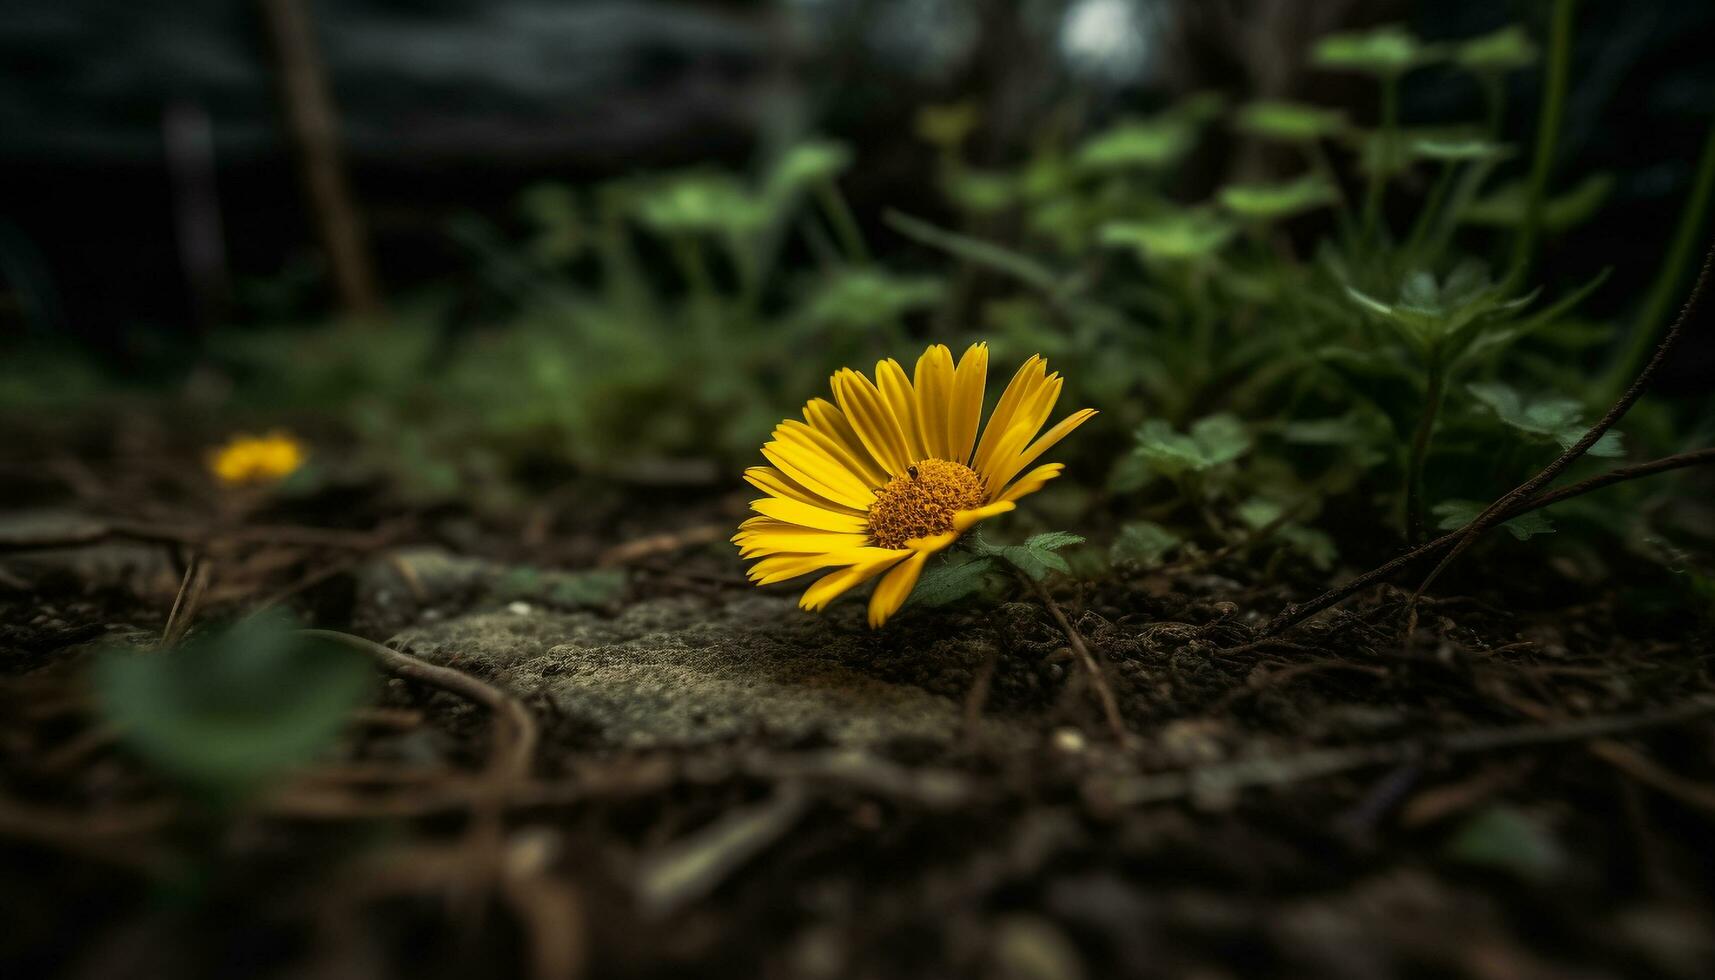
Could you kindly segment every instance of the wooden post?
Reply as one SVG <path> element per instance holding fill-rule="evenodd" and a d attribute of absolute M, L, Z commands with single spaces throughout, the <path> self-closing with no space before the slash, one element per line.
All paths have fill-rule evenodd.
<path fill-rule="evenodd" d="M 362 315 L 378 313 L 382 307 L 362 224 L 354 204 L 341 158 L 336 116 L 317 54 L 312 22 L 304 0 L 259 0 L 275 51 L 283 105 L 290 134 L 298 153 L 302 178 L 341 302 L 346 311 Z"/>

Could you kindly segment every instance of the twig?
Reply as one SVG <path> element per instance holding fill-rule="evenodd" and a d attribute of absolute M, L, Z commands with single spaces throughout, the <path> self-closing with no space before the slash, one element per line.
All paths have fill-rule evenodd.
<path fill-rule="evenodd" d="M 636 886 L 639 904 L 647 915 L 661 919 L 711 891 L 734 870 L 788 832 L 805 813 L 809 799 L 800 787 L 788 783 L 768 802 L 730 814 L 705 829 L 672 844 L 644 861 L 638 872 Z"/>
<path fill-rule="evenodd" d="M 619 544 L 604 551 L 597 557 L 596 563 L 601 566 L 625 564 L 645 557 L 672 552 L 722 539 L 730 531 L 727 524 L 702 524 L 674 532 L 652 535 Z"/>
<path fill-rule="evenodd" d="M 1117 701 L 1100 667 L 1079 631 L 1073 626 L 1059 605 L 1042 584 L 1015 568 L 1016 573 L 1034 592 L 1056 621 L 1084 667 L 1103 710 L 1109 729 L 1116 743 L 1124 744 L 1127 732 Z"/>
<path fill-rule="evenodd" d="M 1132 777 L 1111 786 L 1104 801 L 1123 806 L 1166 801 L 1208 794 L 1224 794 L 1251 787 L 1285 785 L 1379 765 L 1399 765 L 1439 753 L 1457 755 L 1602 739 L 1648 729 L 1685 723 L 1715 714 L 1715 698 L 1699 697 L 1658 711 L 1584 718 L 1556 724 L 1481 729 L 1370 745 L 1312 750 L 1284 757 L 1249 759 L 1197 768 Z"/>
<path fill-rule="evenodd" d="M 1697 278 L 1677 317 L 1648 362 L 1613 406 L 1574 444 L 1535 476 L 1495 501 L 1460 531 L 1452 549 L 1432 570 L 1415 591 L 1420 595 L 1436 580 L 1443 570 L 1467 550 L 1479 535 L 1501 520 L 1503 515 L 1516 505 L 1532 498 L 1582 456 L 1625 415 L 1647 388 L 1654 375 L 1678 340 L 1684 327 L 1698 307 L 1715 264 L 1715 244 L 1712 244 L 1704 259 Z"/>
<path fill-rule="evenodd" d="M 1263 634 L 1265 638 L 1282 632 L 1311 616 L 1386 578 L 1396 571 L 1456 543 L 1466 531 L 1462 529 L 1450 532 L 1414 548 L 1334 589 L 1306 602 L 1288 605 L 1266 627 Z M 1618 483 L 1691 466 L 1715 464 L 1715 447 L 1686 452 L 1631 466 L 1616 469 L 1533 499 L 1516 502 L 1499 517 L 1500 522 Z M 1252 645 L 1248 645 L 1227 652 L 1236 652 Z"/>
<path fill-rule="evenodd" d="M 431 664 L 411 655 L 351 634 L 321 629 L 299 630 L 300 635 L 322 639 L 348 646 L 370 655 L 395 674 L 443 688 L 483 705 L 495 714 L 497 719 L 491 750 L 490 770 L 501 781 L 513 785 L 525 783 L 530 775 L 539 734 L 534 718 L 517 698 L 475 677 L 457 670 Z"/>

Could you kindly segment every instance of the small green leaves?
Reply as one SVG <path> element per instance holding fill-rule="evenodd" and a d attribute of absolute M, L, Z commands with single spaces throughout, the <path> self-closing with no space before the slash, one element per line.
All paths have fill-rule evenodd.
<path fill-rule="evenodd" d="M 1321 68 L 1369 75 L 1382 78 L 1397 77 L 1433 59 L 1437 53 L 1435 49 L 1424 45 L 1410 32 L 1394 24 L 1362 32 L 1340 33 L 1324 36 L 1313 46 L 1311 62 Z"/>
<path fill-rule="evenodd" d="M 1588 176 L 1567 193 L 1551 198 L 1543 203 L 1542 222 L 1544 229 L 1554 232 L 1565 230 L 1585 222 L 1601 208 L 1615 185 L 1615 178 L 1611 173 L 1599 172 Z M 1527 192 L 1524 182 L 1515 180 L 1470 204 L 1460 212 L 1459 217 L 1464 223 L 1494 227 L 1512 227 L 1522 224 L 1526 218 Z"/>
<path fill-rule="evenodd" d="M 936 105 L 926 105 L 919 108 L 915 120 L 915 128 L 918 136 L 925 141 L 945 151 L 950 151 L 962 145 L 980 121 L 980 110 L 972 101 Z"/>
<path fill-rule="evenodd" d="M 1135 248 L 1145 261 L 1177 262 L 1205 258 L 1219 251 L 1236 234 L 1237 228 L 1230 222 L 1216 216 L 1206 209 L 1194 209 L 1172 213 L 1147 221 L 1110 222 L 1101 227 L 1100 240 L 1106 246 Z"/>
<path fill-rule="evenodd" d="M 1495 31 L 1460 42 L 1454 46 L 1452 56 L 1454 63 L 1474 74 L 1485 75 L 1498 74 L 1531 66 L 1536 62 L 1538 54 L 1536 45 L 1525 31 L 1519 25 L 1509 25 Z"/>
<path fill-rule="evenodd" d="M 1217 197 L 1224 208 L 1242 218 L 1261 221 L 1278 220 L 1330 204 L 1336 200 L 1336 193 L 1332 185 L 1322 177 L 1311 174 L 1287 182 L 1268 183 L 1234 184 L 1221 189 Z"/>
<path fill-rule="evenodd" d="M 1412 271 L 1401 282 L 1398 298 L 1391 303 L 1383 302 L 1350 286 L 1346 287 L 1347 296 L 1355 303 L 1396 328 L 1420 354 L 1426 355 L 1453 342 L 1459 347 L 1469 340 L 1473 328 L 1521 308 L 1530 302 L 1533 296 L 1506 298 L 1489 281 L 1486 273 L 1478 263 L 1466 262 L 1456 268 L 1441 283 L 1427 270 Z"/>
<path fill-rule="evenodd" d="M 919 276 L 903 276 L 872 266 L 850 266 L 841 269 L 819 281 L 817 289 L 807 300 L 805 316 L 811 323 L 844 331 L 866 330 L 892 322 L 913 311 L 933 306 L 940 301 L 944 293 L 944 285 L 939 279 Z"/>
<path fill-rule="evenodd" d="M 770 194 L 786 195 L 835 179 L 850 167 L 852 160 L 851 150 L 842 143 L 824 140 L 811 140 L 795 144 L 781 156 L 768 176 L 767 185 Z"/>
<path fill-rule="evenodd" d="M 1555 396 L 1549 396 L 1527 400 L 1511 387 L 1501 382 L 1474 382 L 1466 386 L 1468 391 L 1507 425 L 1536 438 L 1555 441 L 1564 449 L 1571 447 L 1583 437 L 1589 428 L 1580 422 L 1584 410 L 1577 400 Z M 1605 432 L 1587 451 L 1589 455 L 1600 457 L 1619 457 L 1625 455 L 1619 432 Z"/>
<path fill-rule="evenodd" d="M 374 672 L 365 657 L 351 650 L 295 633 L 283 617 L 257 616 L 215 633 L 195 637 L 179 648 L 156 652 L 110 650 L 97 660 L 92 681 L 103 711 L 137 753 L 166 771 L 215 795 L 242 795 L 276 773 L 310 760 L 332 743 L 350 711 L 371 696 Z"/>
<path fill-rule="evenodd" d="M 908 600 L 912 604 L 933 608 L 947 605 L 984 591 L 992 584 L 995 575 L 994 560 L 991 556 L 962 551 L 946 552 L 928 562 Z"/>
<path fill-rule="evenodd" d="M 671 180 L 642 196 L 637 202 L 638 217 L 647 227 L 664 235 L 687 234 L 736 233 L 754 231 L 769 219 L 769 208 L 751 196 L 737 180 L 725 174 L 686 174 Z"/>
<path fill-rule="evenodd" d="M 1235 124 L 1238 129 L 1251 135 L 1284 143 L 1307 143 L 1337 135 L 1346 129 L 1346 120 L 1340 111 L 1304 104 L 1280 101 L 1256 101 L 1243 106 L 1236 115 Z"/>
<path fill-rule="evenodd" d="M 1487 505 L 1478 501 L 1462 499 L 1450 499 L 1436 504 L 1431 510 L 1439 519 L 1437 527 L 1442 530 L 1457 530 L 1464 527 L 1477 518 Z M 1531 511 L 1505 522 L 1501 525 L 1518 540 L 1523 541 L 1540 534 L 1552 533 L 1555 529 L 1548 517 L 1539 511 Z"/>
<path fill-rule="evenodd" d="M 1077 161 L 1084 168 L 1097 171 L 1132 169 L 1160 169 L 1176 163 L 1191 147 L 1195 139 L 1195 129 L 1189 121 L 1176 115 L 1166 115 L 1152 119 L 1121 124 L 1089 138 L 1078 150 Z"/>
<path fill-rule="evenodd" d="M 1066 532 L 1046 532 L 1031 536 L 1022 545 L 995 547 L 978 542 L 978 547 L 985 549 L 986 553 L 1000 558 L 1022 571 L 1033 580 L 1040 581 L 1051 571 L 1069 573 L 1071 569 L 1065 558 L 1057 553 L 1062 548 L 1083 543 L 1085 539 L 1081 536 Z"/>
<path fill-rule="evenodd" d="M 1252 444 L 1250 436 L 1236 416 L 1224 413 L 1201 419 L 1191 425 L 1188 433 L 1184 434 L 1174 431 L 1170 425 L 1161 419 L 1151 419 L 1142 424 L 1135 433 L 1136 445 L 1134 452 L 1149 463 L 1154 471 L 1176 478 L 1186 473 L 1199 472 L 1234 461 L 1248 452 Z"/>
<path fill-rule="evenodd" d="M 1164 556 L 1182 543 L 1181 537 L 1159 524 L 1148 521 L 1135 521 L 1122 526 L 1110 547 L 1109 556 L 1113 562 L 1132 562 L 1144 565 L 1157 565 Z"/>
<path fill-rule="evenodd" d="M 1505 145 L 1479 139 L 1448 139 L 1420 138 L 1411 143 L 1412 154 L 1420 158 L 1450 163 L 1465 162 L 1469 163 L 1494 161 L 1502 159 L 1511 154 L 1511 148 Z"/>

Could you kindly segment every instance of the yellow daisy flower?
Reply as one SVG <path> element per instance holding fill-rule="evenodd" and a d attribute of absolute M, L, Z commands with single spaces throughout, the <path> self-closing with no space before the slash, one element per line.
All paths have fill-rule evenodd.
<path fill-rule="evenodd" d="M 236 435 L 223 445 L 211 450 L 209 457 L 209 470 L 222 482 L 230 485 L 272 483 L 283 479 L 303 466 L 306 455 L 301 443 L 287 433 L 276 431 L 264 436 Z"/>
<path fill-rule="evenodd" d="M 1049 463 L 1024 472 L 1039 456 L 1096 413 L 1088 408 L 1075 412 L 1038 437 L 1059 396 L 1064 381 L 1037 355 L 1025 362 L 1002 393 L 978 440 L 988 363 L 987 346 L 972 345 L 955 365 L 947 346 L 931 345 L 917 362 L 913 380 L 893 358 L 877 363 L 875 383 L 855 370 L 842 369 L 830 379 L 835 403 L 817 397 L 804 406 L 803 420 L 785 419 L 761 451 L 771 465 L 748 468 L 744 478 L 768 496 L 751 503 L 757 515 L 743 522 L 733 539 L 745 558 L 760 558 L 749 570 L 750 580 L 762 586 L 826 569 L 835 569 L 812 584 L 799 601 L 804 610 L 820 611 L 839 595 L 885 573 L 869 600 L 870 627 L 879 627 L 905 603 L 927 560 L 981 520 L 1015 509 L 1016 501 L 1061 474 L 1063 463 Z"/>

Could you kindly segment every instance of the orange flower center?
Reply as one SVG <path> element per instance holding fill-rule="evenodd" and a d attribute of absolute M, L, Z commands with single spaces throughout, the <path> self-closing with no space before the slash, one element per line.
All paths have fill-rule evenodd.
<path fill-rule="evenodd" d="M 957 512 L 981 507 L 985 502 L 985 484 L 975 471 L 961 464 L 932 458 L 918 461 L 907 474 L 895 477 L 885 486 L 875 491 L 876 500 L 869 508 L 869 532 L 874 546 L 891 549 L 902 548 L 908 540 L 946 533 L 954 529 L 954 517 Z"/>

